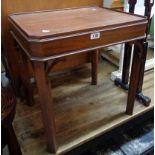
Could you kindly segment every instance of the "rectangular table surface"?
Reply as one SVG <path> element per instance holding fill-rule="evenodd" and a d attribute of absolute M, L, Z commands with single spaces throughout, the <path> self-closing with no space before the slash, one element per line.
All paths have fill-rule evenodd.
<path fill-rule="evenodd" d="M 76 33 L 83 31 L 97 30 L 98 29 L 125 24 L 129 24 L 139 22 L 145 20 L 146 20 L 146 18 L 129 14 L 118 12 L 103 8 L 97 7 L 86 7 L 84 8 L 78 8 L 59 10 L 47 11 L 43 11 L 27 13 L 13 14 L 10 17 L 14 22 L 18 28 L 19 28 L 23 31 L 25 35 L 31 38 L 44 38 L 58 36 L 67 34 Z"/>

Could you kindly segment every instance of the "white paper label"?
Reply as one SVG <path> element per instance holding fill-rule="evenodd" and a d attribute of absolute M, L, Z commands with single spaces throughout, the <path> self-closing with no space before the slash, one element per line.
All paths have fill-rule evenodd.
<path fill-rule="evenodd" d="M 90 37 L 92 41 L 94 39 L 99 39 L 100 37 L 100 32 L 94 32 L 96 33 L 92 33 Z"/>
<path fill-rule="evenodd" d="M 47 29 L 43 29 L 42 32 L 45 33 L 49 33 L 51 31 Z"/>

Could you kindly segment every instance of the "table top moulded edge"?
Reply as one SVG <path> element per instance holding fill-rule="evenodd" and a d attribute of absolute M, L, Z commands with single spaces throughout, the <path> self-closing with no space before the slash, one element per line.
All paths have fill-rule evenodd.
<path fill-rule="evenodd" d="M 81 31 L 77 31 L 70 33 L 65 34 L 61 34 L 57 36 L 48 36 L 48 38 L 33 38 L 33 36 L 29 36 L 23 32 L 21 28 L 10 18 L 15 15 L 34 13 L 41 12 L 45 12 L 43 11 L 35 11 L 33 12 L 29 12 L 17 13 L 11 14 L 8 18 L 8 19 L 10 23 L 18 32 L 28 43 L 35 43 L 40 44 L 44 43 L 61 39 L 64 39 L 72 37 L 80 36 L 93 33 L 95 32 L 99 32 L 108 31 L 120 28 L 125 28 L 127 27 L 147 24 L 147 19 L 145 16 L 135 15 L 124 12 L 119 11 L 115 11 L 116 12 L 121 12 L 122 14 L 126 14 L 134 16 L 140 17 L 143 19 L 136 21 L 132 22 L 128 22 L 124 24 L 113 25 L 101 27 L 99 27 L 95 29 L 94 28 Z M 90 51 L 101 48 L 118 44 L 122 43 L 129 42 L 145 38 L 146 36 L 145 34 L 138 37 L 127 40 L 123 40 L 118 42 L 116 42 L 109 44 L 92 47 L 89 48 L 72 51 L 65 53 L 56 54 L 51 56 L 40 57 L 32 56 L 28 51 L 26 48 L 24 48 L 17 35 L 11 30 L 11 33 L 13 37 L 19 44 L 31 61 L 47 61 L 53 59 L 71 55 L 81 53 Z M 53 10 L 44 10 L 47 12 L 54 11 L 58 11 L 63 9 L 55 9 Z M 76 9 L 80 9 L 78 8 L 69 8 L 65 9 L 62 10 Z M 103 8 L 112 11 L 113 11 L 115 10 L 112 10 L 107 8 Z M 97 7 L 95 6 L 90 6 L 93 7 Z M 88 8 L 86 7 L 81 7 L 84 8 Z M 100 7 L 99 7 L 97 8 L 102 8 Z"/>

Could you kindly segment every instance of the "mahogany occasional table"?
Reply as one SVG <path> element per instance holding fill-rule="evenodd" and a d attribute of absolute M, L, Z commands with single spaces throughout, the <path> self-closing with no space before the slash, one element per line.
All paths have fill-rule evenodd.
<path fill-rule="evenodd" d="M 43 122 L 46 134 L 47 145 L 49 152 L 56 153 L 58 149 L 56 135 L 55 123 L 52 99 L 51 88 L 50 82 L 48 78 L 48 71 L 52 64 L 48 64 L 48 60 L 54 60 L 71 55 L 91 51 L 93 58 L 97 55 L 95 50 L 105 47 L 113 45 L 127 42 L 135 45 L 130 82 L 129 86 L 126 113 L 131 115 L 133 112 L 133 108 L 138 85 L 140 76 L 140 69 L 144 62 L 143 58 L 146 52 L 144 38 L 145 40 L 145 32 L 147 23 L 147 19 L 144 17 L 120 12 L 98 7 L 86 7 L 82 8 L 76 8 L 60 10 L 45 11 L 25 13 L 13 14 L 9 16 L 10 26 L 12 35 L 16 43 L 22 50 L 21 55 L 25 67 L 27 66 L 27 62 L 31 61 L 36 80 L 40 98 Z M 97 59 L 93 59 L 93 63 L 92 67 L 93 71 L 92 73 L 97 74 Z M 24 68 L 23 72 L 27 72 L 29 68 Z"/>

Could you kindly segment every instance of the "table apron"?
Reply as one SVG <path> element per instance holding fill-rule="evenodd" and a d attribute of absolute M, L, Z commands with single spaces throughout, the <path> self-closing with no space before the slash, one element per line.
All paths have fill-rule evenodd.
<path fill-rule="evenodd" d="M 11 32 L 14 38 L 32 61 L 45 61 L 53 59 L 71 55 L 86 52 L 104 47 L 105 47 L 126 42 L 129 42 L 145 38 L 145 32 L 146 24 L 141 24 L 143 25 L 135 25 L 123 28 L 120 28 L 107 31 L 96 31 L 100 36 L 96 39 L 91 39 L 91 34 L 93 33 L 83 35 L 66 38 L 55 40 L 48 42 L 29 42 L 19 33 L 14 28 L 12 32 Z"/>

